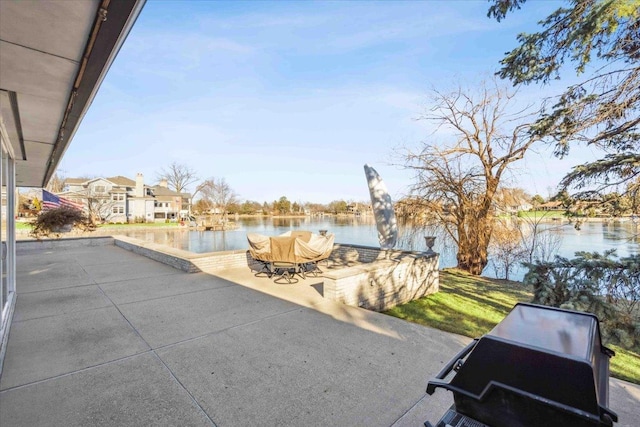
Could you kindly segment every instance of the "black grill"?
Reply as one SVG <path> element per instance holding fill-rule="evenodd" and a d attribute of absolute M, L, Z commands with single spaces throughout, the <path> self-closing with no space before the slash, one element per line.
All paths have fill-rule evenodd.
<path fill-rule="evenodd" d="M 608 408 L 609 360 L 615 353 L 602 345 L 597 317 L 591 314 L 529 304 L 519 303 L 491 332 L 475 340 L 452 359 L 436 378 L 428 383 L 427 393 L 432 395 L 438 387 L 453 392 L 454 404 L 437 425 L 507 427 L 553 425 L 576 426 L 612 426 L 618 416 Z M 449 381 L 444 380 L 455 370 Z"/>

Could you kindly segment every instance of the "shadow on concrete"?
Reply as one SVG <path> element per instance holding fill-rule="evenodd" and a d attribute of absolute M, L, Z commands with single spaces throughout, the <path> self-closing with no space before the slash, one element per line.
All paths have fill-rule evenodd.
<path fill-rule="evenodd" d="M 324 286 L 323 282 L 322 282 L 315 284 L 311 285 L 320 295 L 324 297 Z"/>
<path fill-rule="evenodd" d="M 322 278 L 308 278 L 295 285 L 279 286 L 267 278 L 255 277 L 250 268 L 244 267 L 210 274 L 169 271 L 159 263 L 155 270 L 148 260 L 132 252 L 100 248 L 66 249 L 61 261 L 81 267 L 90 277 L 91 286 L 83 283 L 84 274 L 64 277 L 55 285 L 99 287 L 111 306 L 96 305 L 94 294 L 52 289 L 24 304 L 37 303 L 40 310 L 48 297 L 57 305 L 66 294 L 76 300 L 49 312 L 47 319 L 29 319 L 32 309 L 20 302 L 21 283 L 31 272 L 42 270 L 47 258 L 35 253 L 23 256 L 18 282 L 18 317 L 26 320 L 14 323 L 9 340 L 0 395 L 0 412 L 7 425 L 46 425 L 52 420 L 64 420 L 66 425 L 109 424 L 109 420 L 126 425 L 150 425 L 185 419 L 185 424 L 220 425 L 351 425 L 402 426 L 429 419 L 428 413 L 442 415 L 450 403 L 445 399 L 425 399 L 426 384 L 470 339 L 403 321 L 386 315 L 325 300 Z M 624 388 L 612 387 L 612 409 L 633 422 L 640 416 L 640 386 L 629 385 Z M 125 329 L 128 337 L 118 354 L 95 350 L 103 335 L 121 340 Z M 122 276 L 123 255 L 130 263 L 139 260 L 144 266 L 134 280 L 114 281 Z M 102 264 L 104 268 L 85 268 L 84 261 Z M 93 317 L 101 312 L 112 324 Z M 176 404 L 173 416 L 163 410 Z M 57 341 L 69 335 L 69 345 Z M 73 365 L 63 362 L 73 353 Z M 125 401 L 126 418 L 119 417 Z M 83 253 L 81 262 L 74 255 Z M 96 324 L 108 329 L 101 332 Z M 140 367 L 147 367 L 144 376 Z"/>

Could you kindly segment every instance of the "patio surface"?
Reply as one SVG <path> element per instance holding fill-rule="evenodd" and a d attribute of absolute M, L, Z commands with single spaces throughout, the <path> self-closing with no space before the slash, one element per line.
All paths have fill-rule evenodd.
<path fill-rule="evenodd" d="M 98 246 L 36 251 L 17 255 L 17 303 L 0 385 L 0 424 L 4 426 L 170 425 L 267 426 L 392 426 L 421 426 L 425 420 L 436 422 L 450 404 L 450 393 L 440 390 L 430 397 L 425 394 L 426 384 L 469 339 L 361 309 L 336 304 L 322 299 L 322 278 L 310 278 L 291 285 L 279 285 L 266 278 L 255 278 L 248 268 L 229 270 L 215 276 L 203 273 L 188 274 L 114 246 Z M 640 387 L 612 378 L 610 406 L 620 417 L 619 427 L 640 425 Z"/>

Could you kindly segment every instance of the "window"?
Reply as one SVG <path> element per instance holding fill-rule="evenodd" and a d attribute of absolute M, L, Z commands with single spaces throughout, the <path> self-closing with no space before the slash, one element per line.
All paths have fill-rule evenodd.
<path fill-rule="evenodd" d="M 120 206 L 119 209 L 119 213 L 122 213 L 120 214 L 124 213 L 124 207 Z"/>
<path fill-rule="evenodd" d="M 97 185 L 95 186 L 94 187 L 94 191 L 97 193 L 105 193 L 105 186 L 103 185 Z"/>
<path fill-rule="evenodd" d="M 119 213 L 118 212 L 118 207 L 113 207 L 112 212 L 115 214 Z"/>

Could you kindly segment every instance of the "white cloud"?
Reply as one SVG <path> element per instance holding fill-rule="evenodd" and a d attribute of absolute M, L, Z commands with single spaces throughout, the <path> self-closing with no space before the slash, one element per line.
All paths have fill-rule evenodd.
<path fill-rule="evenodd" d="M 213 27 L 228 30 L 245 30 L 265 28 L 280 27 L 288 29 L 293 28 L 303 28 L 314 27 L 325 24 L 331 20 L 333 16 L 330 14 L 316 14 L 312 15 L 297 13 L 289 13 L 285 15 L 278 13 L 247 13 L 229 17 L 219 18 L 214 14 L 210 14 L 203 16 L 199 19 L 199 24 L 201 28 L 209 28 Z"/>

